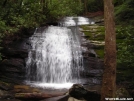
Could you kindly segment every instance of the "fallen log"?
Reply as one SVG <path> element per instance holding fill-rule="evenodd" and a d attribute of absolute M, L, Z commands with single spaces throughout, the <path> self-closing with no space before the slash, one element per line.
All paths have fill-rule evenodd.
<path fill-rule="evenodd" d="M 54 94 L 38 93 L 16 93 L 15 96 L 15 98 L 20 99 L 39 99 L 39 100 L 48 98 L 60 96 L 64 95 L 64 93 Z"/>

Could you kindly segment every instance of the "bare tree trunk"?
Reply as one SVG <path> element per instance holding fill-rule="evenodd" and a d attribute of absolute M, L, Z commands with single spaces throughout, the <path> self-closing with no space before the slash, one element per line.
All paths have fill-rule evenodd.
<path fill-rule="evenodd" d="M 116 85 L 116 36 L 115 31 L 114 14 L 114 8 L 113 3 L 112 5 L 113 0 L 104 0 L 104 11 L 105 27 L 105 49 L 104 66 L 105 67 L 104 71 L 102 84 L 101 95 L 101 101 L 105 101 L 105 98 L 111 98 L 115 97 Z"/>
<path fill-rule="evenodd" d="M 88 11 L 87 8 L 87 0 L 84 0 L 84 7 L 85 13 L 86 15 Z"/>

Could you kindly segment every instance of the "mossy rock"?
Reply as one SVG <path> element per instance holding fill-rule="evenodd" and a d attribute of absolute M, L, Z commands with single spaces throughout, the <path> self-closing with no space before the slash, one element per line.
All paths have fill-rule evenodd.
<path fill-rule="evenodd" d="M 130 94 L 129 93 L 125 88 L 121 87 L 122 88 L 117 89 L 116 94 L 116 98 L 131 98 Z"/>
<path fill-rule="evenodd" d="M 88 36 L 90 37 L 87 39 L 92 40 L 99 40 L 97 41 L 102 40 L 104 40 L 105 34 L 105 30 L 104 26 L 99 26 L 96 25 L 92 26 L 81 26 L 82 30 L 83 28 L 82 33 L 83 31 L 85 35 Z"/>
<path fill-rule="evenodd" d="M 98 50 L 95 50 L 96 53 L 99 58 L 103 59 L 104 57 L 104 50 L 102 49 Z"/>
<path fill-rule="evenodd" d="M 105 34 L 105 30 L 104 26 L 93 25 L 89 26 L 90 25 L 85 25 L 80 27 L 84 30 L 81 32 L 83 32 L 88 40 L 90 40 L 90 42 L 96 46 L 95 49 L 95 51 L 98 57 L 103 59 L 104 57 L 104 48 L 105 42 L 104 44 Z"/>

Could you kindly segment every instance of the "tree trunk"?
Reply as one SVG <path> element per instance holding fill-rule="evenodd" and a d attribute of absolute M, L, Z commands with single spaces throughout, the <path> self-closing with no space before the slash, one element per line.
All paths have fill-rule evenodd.
<path fill-rule="evenodd" d="M 84 9 L 86 15 L 88 11 L 87 8 L 87 0 L 84 0 Z"/>
<path fill-rule="evenodd" d="M 103 79 L 102 83 L 101 96 L 101 101 L 105 101 L 105 98 L 113 98 L 115 97 L 116 85 L 116 36 L 115 31 L 114 14 L 114 8 L 113 3 L 112 5 L 113 0 L 104 0 L 104 11 L 105 27 L 105 49 L 104 66 L 105 67 L 104 70 Z M 112 101 L 114 100 L 109 100 Z"/>

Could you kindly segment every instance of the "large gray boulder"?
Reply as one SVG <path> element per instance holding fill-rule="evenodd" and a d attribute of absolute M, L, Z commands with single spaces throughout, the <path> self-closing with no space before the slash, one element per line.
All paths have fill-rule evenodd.
<path fill-rule="evenodd" d="M 81 85 L 80 84 L 75 84 L 69 89 L 69 94 L 72 97 L 79 100 L 78 101 L 80 100 L 80 101 L 83 101 L 86 100 L 86 101 L 100 101 L 100 94 L 97 93 L 97 92 L 94 91 L 89 91 L 86 89 Z M 70 98 L 71 99 L 71 98 Z M 71 101 L 71 100 L 70 101 Z M 76 100 L 77 101 L 77 100 Z"/>

